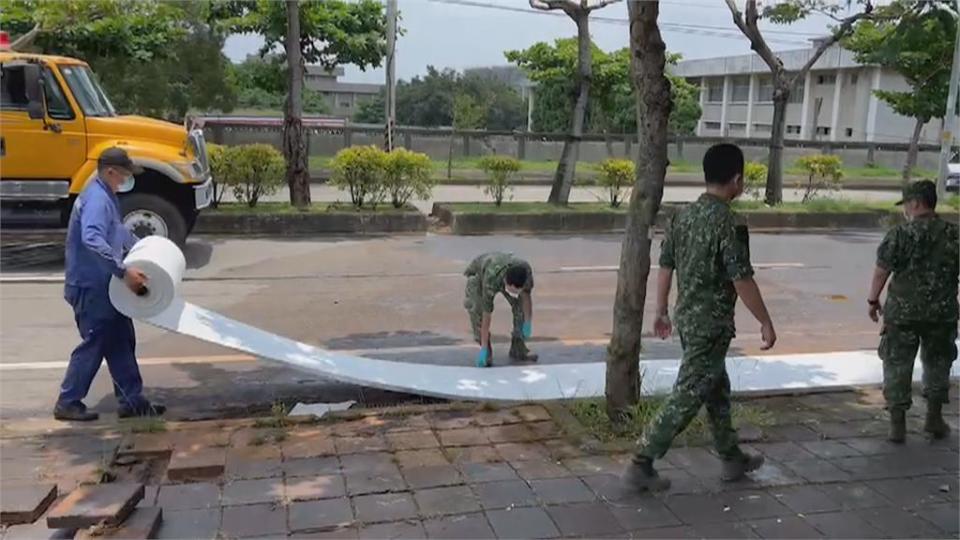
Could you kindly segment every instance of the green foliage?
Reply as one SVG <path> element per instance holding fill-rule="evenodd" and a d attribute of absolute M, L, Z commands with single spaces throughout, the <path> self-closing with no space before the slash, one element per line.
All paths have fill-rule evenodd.
<path fill-rule="evenodd" d="M 426 154 L 414 152 L 402 148 L 398 148 L 386 154 L 384 165 L 384 181 L 392 203 L 395 208 L 402 208 L 414 195 L 421 200 L 429 199 L 435 184 L 432 173 L 432 164 L 430 159 Z"/>
<path fill-rule="evenodd" d="M 501 205 L 506 194 L 512 188 L 510 184 L 515 174 L 521 169 L 521 162 L 513 157 L 492 155 L 483 157 L 478 163 L 479 168 L 487 174 L 489 182 L 484 189 L 484 193 L 492 197 L 497 206 Z"/>
<path fill-rule="evenodd" d="M 353 121 L 357 123 L 376 124 L 385 124 L 385 99 L 383 91 L 382 92 L 372 99 L 360 103 L 353 117 Z"/>
<path fill-rule="evenodd" d="M 804 194 L 801 201 L 805 203 L 817 197 L 821 191 L 832 191 L 839 190 L 841 180 L 843 176 L 842 161 L 838 156 L 821 154 L 803 156 L 794 163 L 807 174 L 807 180 L 805 184 L 798 185 L 798 189 L 804 189 Z"/>
<path fill-rule="evenodd" d="M 607 191 L 608 199 L 610 206 L 617 209 L 622 204 L 625 191 L 634 182 L 635 170 L 635 165 L 633 161 L 625 159 L 609 159 L 602 162 L 597 166 L 598 172 L 598 184 Z"/>
<path fill-rule="evenodd" d="M 896 70 L 904 77 L 910 86 L 910 91 L 878 90 L 874 93 L 900 115 L 916 118 L 924 123 L 933 118 L 940 118 L 944 116 L 950 79 L 951 63 L 956 37 L 957 15 L 956 1 L 934 0 L 898 0 L 879 10 L 877 19 L 858 22 L 853 34 L 845 40 L 844 46 L 855 53 L 857 61 L 866 64 L 876 64 Z"/>
<path fill-rule="evenodd" d="M 349 190 L 351 201 L 355 208 L 376 207 L 385 197 L 387 190 L 384 182 L 386 163 L 386 153 L 377 146 L 355 146 L 341 150 L 336 155 L 330 163 L 333 171 L 332 183 L 336 188 Z"/>
<path fill-rule="evenodd" d="M 378 67 L 386 53 L 384 6 L 375 0 L 346 1 L 342 0 L 300 0 L 298 4 L 301 35 L 300 42 L 304 62 L 308 64 L 318 64 L 330 69 L 343 64 L 353 64 L 361 68 Z M 264 44 L 260 51 L 260 56 L 266 56 L 275 50 L 283 50 L 286 31 L 286 3 L 273 0 L 213 0 L 224 19 L 224 26 L 234 33 L 254 33 L 264 37 Z"/>
<path fill-rule="evenodd" d="M 286 67 L 277 55 L 269 55 L 263 58 L 256 56 L 248 57 L 243 63 L 231 65 L 229 72 L 230 81 L 237 91 L 237 106 L 244 108 L 279 111 L 283 109 L 286 100 L 287 86 Z M 304 88 L 303 93 L 303 111 L 311 114 L 323 114 L 329 112 L 329 107 L 321 93 Z"/>
<path fill-rule="evenodd" d="M 262 197 L 276 193 L 284 183 L 285 164 L 282 154 L 275 147 L 265 144 L 251 144 L 225 148 L 222 154 L 220 167 L 223 174 L 222 185 L 231 187 L 234 197 L 251 208 L 255 207 Z"/>
<path fill-rule="evenodd" d="M 123 112 L 180 120 L 192 109 L 233 110 L 235 93 L 226 76 L 228 61 L 221 51 L 226 36 L 216 23 L 216 13 L 209 2 L 172 2 L 153 0 L 0 0 L 0 26 L 17 37 L 39 24 L 40 29 L 30 49 L 41 52 L 75 57 L 87 61 L 98 75 L 117 109 Z"/>
<path fill-rule="evenodd" d="M 235 175 L 232 170 L 233 160 L 229 159 L 228 152 L 229 147 L 212 143 L 207 145 L 207 149 L 211 172 L 214 180 L 214 193 L 212 205 L 215 208 L 219 206 L 226 191 L 225 187 L 228 185 L 228 178 Z"/>
<path fill-rule="evenodd" d="M 469 94 L 459 94 L 454 97 L 453 112 L 453 127 L 456 129 L 475 129 L 480 127 L 483 122 L 486 115 L 486 107 Z"/>
<path fill-rule="evenodd" d="M 744 169 L 744 181 L 745 191 L 749 197 L 755 200 L 759 200 L 763 194 L 763 192 L 766 182 L 766 178 L 768 173 L 768 169 L 766 165 L 758 162 L 746 162 Z"/>
<path fill-rule="evenodd" d="M 521 51 L 509 51 L 505 53 L 507 59 L 518 65 L 537 86 L 533 114 L 534 130 L 544 132 L 564 132 L 568 130 L 575 98 L 575 86 L 578 50 L 576 38 L 562 38 L 551 44 L 541 42 Z M 593 73 L 590 106 L 587 112 L 587 130 L 594 132 L 628 133 L 636 131 L 636 105 L 630 77 L 630 54 L 627 48 L 608 53 L 593 44 L 591 48 Z M 671 84 L 674 105 L 670 118 L 670 131 L 677 134 L 692 134 L 700 117 L 699 89 L 682 78 L 668 74 Z M 671 65 L 680 60 L 680 55 L 672 54 L 667 57 Z"/>

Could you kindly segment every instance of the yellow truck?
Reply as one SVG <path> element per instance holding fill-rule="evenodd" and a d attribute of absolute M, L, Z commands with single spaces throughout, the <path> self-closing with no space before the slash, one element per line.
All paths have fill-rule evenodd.
<path fill-rule="evenodd" d="M 96 160 L 103 149 L 113 146 L 125 147 L 133 161 L 145 169 L 129 192 L 119 194 L 124 223 L 139 236 L 162 235 L 182 245 L 193 226 L 200 211 L 210 205 L 213 195 L 213 184 L 204 137 L 201 130 L 145 117 L 118 114 L 89 66 L 81 60 L 57 56 L 23 53 L 0 48 L 2 99 L 0 103 L 0 202 L 3 208 L 3 234 L 13 233 L 12 227 L 28 225 L 48 225 L 54 220 L 64 227 L 76 197 L 96 175 Z"/>

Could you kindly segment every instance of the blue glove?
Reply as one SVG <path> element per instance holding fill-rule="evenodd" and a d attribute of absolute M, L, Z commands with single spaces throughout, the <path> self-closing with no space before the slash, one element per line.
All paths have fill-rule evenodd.
<path fill-rule="evenodd" d="M 476 358 L 476 367 L 482 368 L 488 366 L 489 354 L 489 350 L 486 348 L 482 348 L 478 354 Z"/>
<path fill-rule="evenodd" d="M 523 323 L 522 328 L 522 334 L 525 340 L 531 338 L 532 334 L 532 321 L 528 320 Z"/>

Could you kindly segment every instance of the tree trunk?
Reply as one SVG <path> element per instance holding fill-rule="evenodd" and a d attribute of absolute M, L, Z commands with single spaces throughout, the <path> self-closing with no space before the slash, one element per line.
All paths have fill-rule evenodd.
<path fill-rule="evenodd" d="M 311 202 L 309 179 L 308 152 L 302 120 L 303 108 L 302 96 L 303 66 L 300 45 L 300 26 L 298 4 L 298 0 L 286 0 L 287 28 L 285 44 L 288 68 L 288 94 L 286 102 L 283 129 L 283 149 L 286 162 L 286 178 L 289 189 L 291 204 L 298 208 L 307 208 Z"/>
<path fill-rule="evenodd" d="M 906 161 L 902 174 L 903 184 L 910 183 L 913 170 L 916 166 L 919 147 L 919 140 L 922 129 L 928 120 L 924 118 L 917 118 L 913 133 L 909 144 Z"/>
<path fill-rule="evenodd" d="M 670 84 L 664 73 L 666 63 L 665 48 L 657 23 L 659 8 L 659 1 L 632 2 L 628 3 L 630 26 L 631 76 L 637 105 L 638 153 L 635 185 L 630 198 L 625 235 L 623 240 L 614 309 L 614 322 L 611 340 L 607 350 L 606 399 L 607 413 L 612 420 L 621 418 L 631 404 L 636 403 L 640 390 L 639 356 L 647 283 L 650 267 L 651 232 L 661 203 L 667 166 L 667 125 L 672 106 Z"/>
<path fill-rule="evenodd" d="M 785 83 L 778 83 L 774 81 L 775 87 L 773 99 L 774 107 L 769 148 L 768 167 L 765 194 L 765 200 L 768 205 L 778 205 L 782 202 L 783 194 L 783 153 L 786 123 L 786 111 L 790 90 Z"/>
<path fill-rule="evenodd" d="M 447 180 L 451 179 L 452 175 L 452 162 L 454 150 L 454 144 L 455 132 L 452 131 L 449 142 L 448 151 L 447 176 Z"/>
<path fill-rule="evenodd" d="M 578 30 L 578 73 L 576 81 L 576 87 L 577 97 L 573 109 L 570 130 L 565 140 L 560 159 L 557 166 L 548 202 L 563 205 L 567 204 L 575 176 L 576 164 L 579 153 L 579 144 L 582 137 L 586 114 L 588 107 L 590 86 L 592 81 L 592 65 L 591 42 L 588 22 L 589 18 L 589 12 L 585 10 L 577 10 L 575 20 Z"/>

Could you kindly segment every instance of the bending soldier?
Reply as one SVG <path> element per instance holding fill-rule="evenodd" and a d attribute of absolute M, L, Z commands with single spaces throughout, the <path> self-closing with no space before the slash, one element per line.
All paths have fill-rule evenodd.
<path fill-rule="evenodd" d="M 474 259 L 467 268 L 464 273 L 467 278 L 464 305 L 469 315 L 474 338 L 481 347 L 476 360 L 477 367 L 485 367 L 492 364 L 492 348 L 490 332 L 490 326 L 495 297 L 498 293 L 503 294 L 512 309 L 513 327 L 509 356 L 513 361 L 537 361 L 537 355 L 531 354 L 524 341 L 532 336 L 532 292 L 534 284 L 532 268 L 527 262 L 510 254 L 493 252 L 481 255 Z"/>

